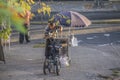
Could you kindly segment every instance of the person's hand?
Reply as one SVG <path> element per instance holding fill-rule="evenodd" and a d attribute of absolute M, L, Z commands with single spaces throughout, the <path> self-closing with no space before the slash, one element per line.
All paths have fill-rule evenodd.
<path fill-rule="evenodd" d="M 43 39 L 46 39 L 46 36 L 44 36 Z"/>
<path fill-rule="evenodd" d="M 62 35 L 63 27 L 61 25 L 60 30 L 60 37 L 62 37 Z"/>
<path fill-rule="evenodd" d="M 62 32 L 63 31 L 63 27 L 61 25 L 60 27 L 60 32 Z"/>

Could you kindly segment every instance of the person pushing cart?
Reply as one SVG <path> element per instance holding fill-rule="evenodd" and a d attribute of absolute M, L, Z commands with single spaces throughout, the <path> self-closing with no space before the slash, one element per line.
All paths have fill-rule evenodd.
<path fill-rule="evenodd" d="M 68 56 L 68 43 L 68 39 L 63 39 L 59 37 L 58 36 L 58 32 L 59 30 L 61 37 L 62 35 L 61 36 L 63 29 L 63 27 L 61 26 L 54 25 L 56 24 L 52 22 L 49 22 L 47 28 L 45 30 L 45 37 L 44 37 L 46 40 L 45 54 L 45 58 L 43 70 L 44 74 L 46 74 L 46 69 L 48 69 L 50 73 L 51 69 L 50 66 L 51 68 L 51 64 L 53 61 L 54 63 L 54 67 L 58 67 L 53 69 L 57 69 L 54 71 L 58 74 L 56 75 L 59 75 L 59 69 L 60 71 L 59 65 L 60 67 L 61 63 L 60 59 L 66 56 Z M 51 62 L 51 58 L 50 58 L 52 55 L 52 62 Z M 66 43 L 67 45 L 65 45 Z"/>

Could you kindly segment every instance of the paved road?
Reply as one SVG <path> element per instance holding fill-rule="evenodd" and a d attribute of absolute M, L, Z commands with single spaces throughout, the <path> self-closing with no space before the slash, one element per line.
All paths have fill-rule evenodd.
<path fill-rule="evenodd" d="M 105 52 L 115 55 L 118 57 L 120 57 L 120 53 L 119 55 L 120 49 L 120 33 L 118 30 L 117 32 L 113 32 L 105 33 L 107 32 L 101 33 L 90 34 L 80 35 L 76 35 L 77 38 L 80 46 L 84 46 L 90 48 L 92 48 Z"/>
<path fill-rule="evenodd" d="M 94 9 L 93 4 L 95 2 L 91 1 L 61 1 L 57 2 L 44 2 L 46 3 L 50 6 L 52 10 L 51 15 L 52 16 L 61 11 L 75 11 L 79 12 L 87 17 L 91 20 L 107 19 L 120 19 L 120 15 L 119 17 L 120 13 L 120 3 L 112 3 L 112 4 L 109 2 L 104 2 L 105 6 L 102 8 L 97 8 L 95 7 Z M 33 11 L 36 15 L 37 16 L 32 19 L 38 21 L 44 20 L 48 20 L 50 17 L 48 15 L 42 16 L 44 15 L 39 14 L 36 12 L 39 7 L 38 3 L 34 4 L 36 5 L 33 5 L 32 9 L 32 13 Z"/>
<path fill-rule="evenodd" d="M 77 30 L 73 33 L 76 34 L 81 34 L 94 33 L 104 32 L 108 31 L 106 32 L 113 31 L 119 31 L 120 30 L 120 26 L 119 28 L 120 24 L 93 24 L 88 27 L 82 28 L 74 28 Z M 44 33 L 43 35 L 46 26 L 48 25 L 31 25 L 30 36 L 30 37 L 33 41 L 33 39 L 38 39 L 43 38 Z M 11 42 L 18 42 L 19 36 L 18 32 L 17 32 L 13 30 L 11 37 Z M 69 33 L 68 34 L 69 28 L 68 27 L 64 27 L 63 32 L 63 36 L 64 34 L 68 35 Z"/>
<path fill-rule="evenodd" d="M 120 66 L 120 57 L 118 52 L 120 52 L 120 32 L 112 32 L 110 33 L 104 33 L 90 34 L 86 34 L 76 35 L 77 38 L 79 42 L 79 46 L 77 47 L 70 47 L 69 50 L 69 54 L 71 57 L 72 61 L 70 67 L 62 67 L 60 76 L 56 76 L 52 74 L 47 75 L 43 75 L 42 68 L 44 56 L 44 48 L 33 48 L 34 45 L 38 44 L 43 41 L 42 39 L 31 41 L 31 43 L 27 44 L 20 45 L 18 44 L 14 44 L 12 45 L 10 50 L 5 53 L 7 63 L 5 64 L 0 63 L 0 80 L 103 80 L 103 79 L 98 77 L 99 74 L 106 75 L 112 74 L 111 73 L 110 69 L 116 68 Z"/>

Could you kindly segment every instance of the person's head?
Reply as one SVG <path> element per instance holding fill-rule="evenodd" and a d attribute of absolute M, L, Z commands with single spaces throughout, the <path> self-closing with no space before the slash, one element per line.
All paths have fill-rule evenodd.
<path fill-rule="evenodd" d="M 55 23 L 51 22 L 47 24 L 49 25 L 48 26 L 52 29 L 55 27 Z"/>

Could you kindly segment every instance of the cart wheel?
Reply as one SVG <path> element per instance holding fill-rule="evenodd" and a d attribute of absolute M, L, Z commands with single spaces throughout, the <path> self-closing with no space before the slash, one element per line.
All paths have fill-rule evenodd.
<path fill-rule="evenodd" d="M 60 69 L 61 67 L 60 62 L 56 62 L 58 63 L 55 65 L 55 71 L 58 77 L 60 74 Z"/>
<path fill-rule="evenodd" d="M 47 72 L 48 68 L 48 62 L 45 60 L 43 67 L 43 73 L 46 75 L 48 71 Z"/>
<path fill-rule="evenodd" d="M 51 72 L 51 63 L 48 64 L 48 70 L 50 74 Z"/>

